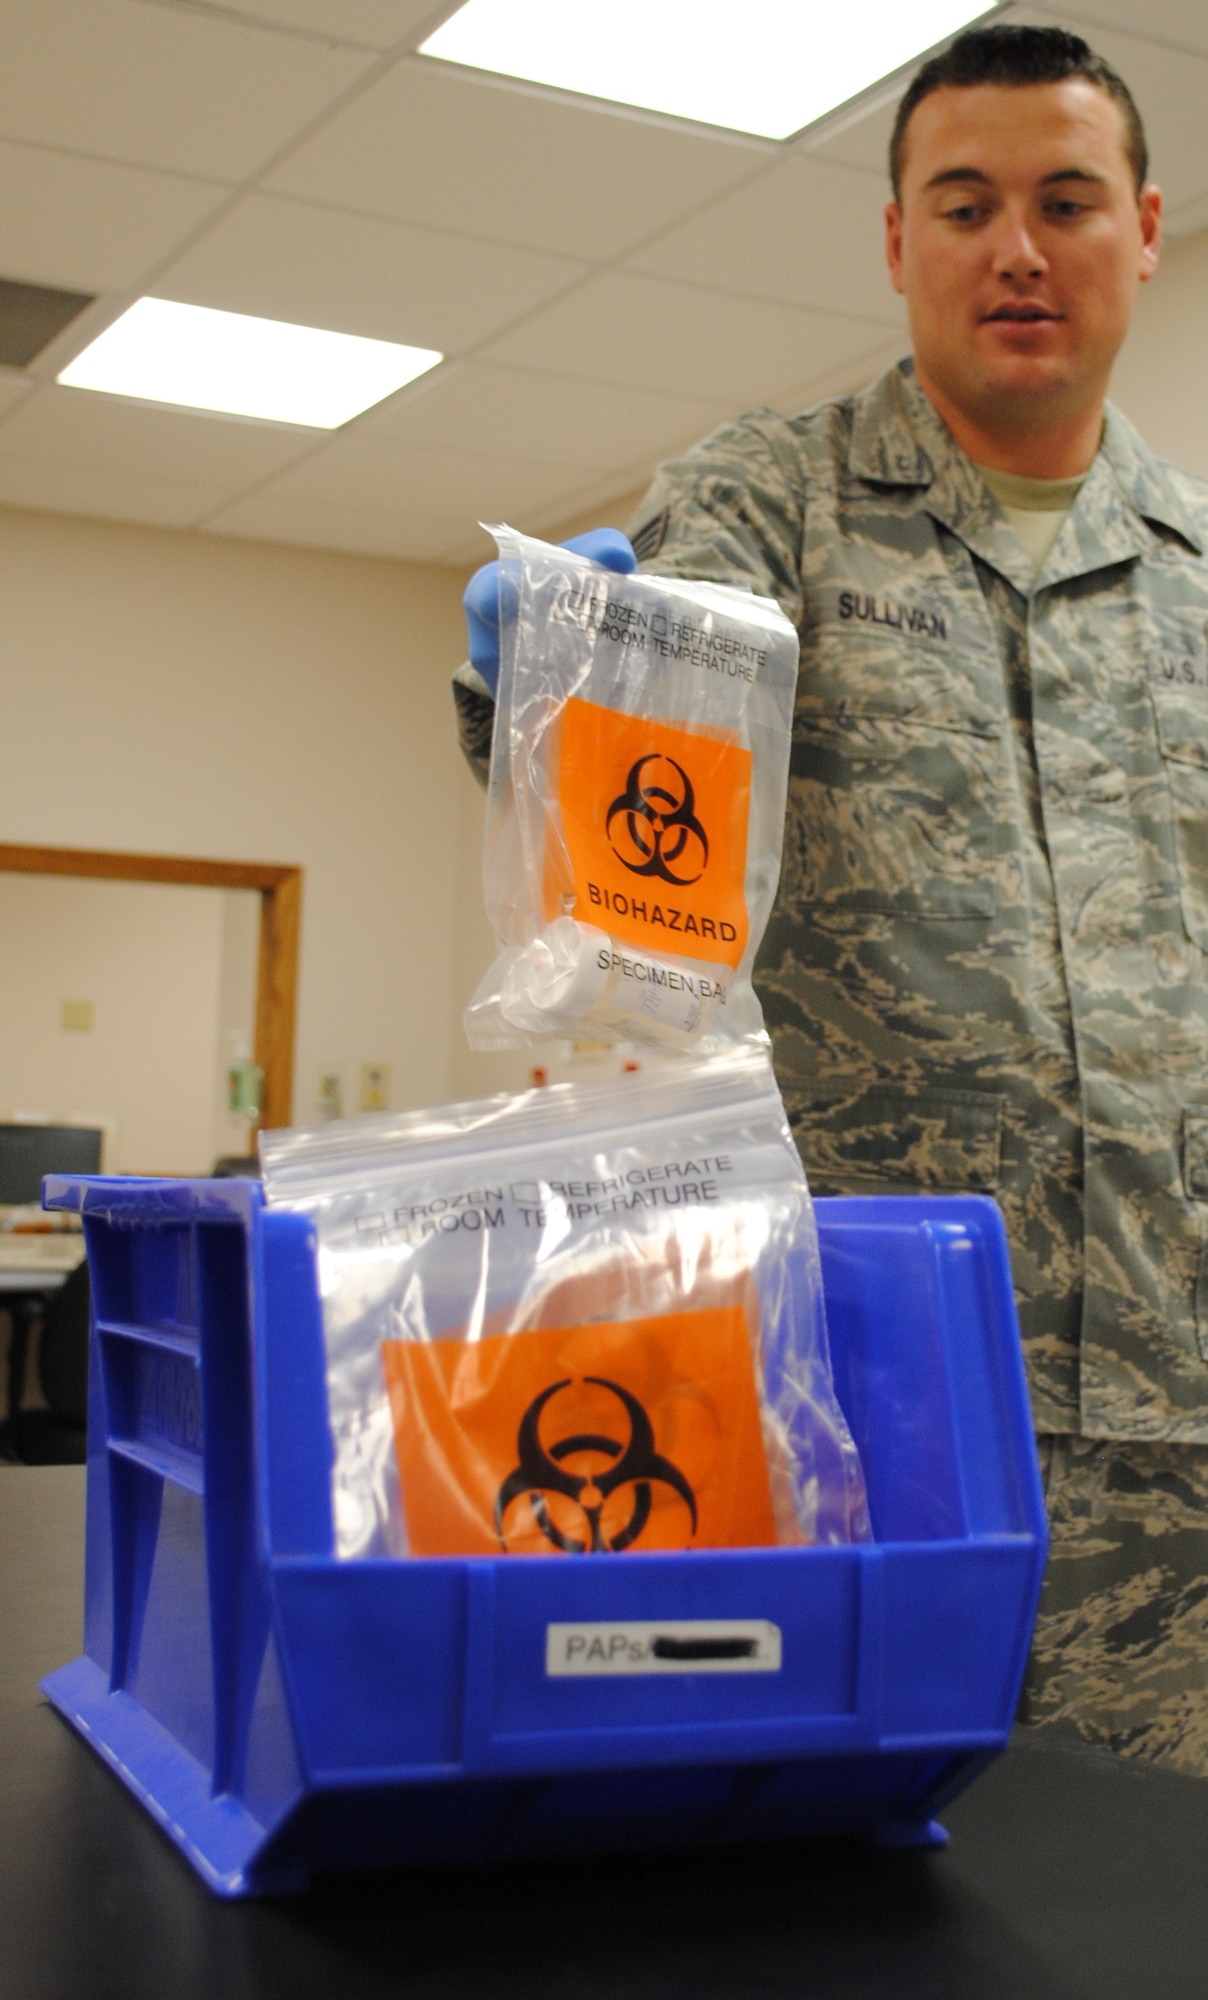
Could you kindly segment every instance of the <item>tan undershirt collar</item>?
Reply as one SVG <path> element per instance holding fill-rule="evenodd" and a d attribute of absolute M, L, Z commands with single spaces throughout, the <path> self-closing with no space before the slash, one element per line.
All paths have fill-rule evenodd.
<path fill-rule="evenodd" d="M 1039 571 L 1043 566 L 1080 491 L 1086 475 L 1060 480 L 1047 480 L 1018 475 L 979 465 L 977 469 Z"/>

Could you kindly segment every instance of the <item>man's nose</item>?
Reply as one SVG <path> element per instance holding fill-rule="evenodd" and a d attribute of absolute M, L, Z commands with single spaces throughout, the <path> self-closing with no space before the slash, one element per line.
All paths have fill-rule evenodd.
<path fill-rule="evenodd" d="M 1001 278 L 1016 281 L 1038 278 L 1047 271 L 1047 261 L 1040 248 L 1027 216 L 1006 213 L 1002 216 L 994 247 L 996 271 Z"/>

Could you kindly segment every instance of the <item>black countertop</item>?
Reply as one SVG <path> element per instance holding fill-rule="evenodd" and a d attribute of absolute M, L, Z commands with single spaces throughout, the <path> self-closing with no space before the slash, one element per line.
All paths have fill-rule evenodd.
<path fill-rule="evenodd" d="M 1019 1732 L 1011 1749 L 944 1817 L 953 1837 L 947 1851 L 884 1853 L 848 1843 L 801 1844 L 331 1878 L 296 1898 L 232 1904 L 213 1899 L 134 1801 L 38 1694 L 38 1678 L 80 1651 L 84 1477 L 78 1469 L 0 1468 L 0 1993 L 11 2000 L 369 2000 L 404 1994 L 411 2000 L 714 2000 L 714 1996 L 819 2000 L 1198 2000 L 1208 1992 L 1208 1782 L 1113 1758 L 1047 1732 Z"/>

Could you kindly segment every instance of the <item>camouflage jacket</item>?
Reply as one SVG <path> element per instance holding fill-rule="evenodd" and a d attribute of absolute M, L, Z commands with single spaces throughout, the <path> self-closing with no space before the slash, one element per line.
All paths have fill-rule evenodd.
<path fill-rule="evenodd" d="M 727 426 L 658 474 L 631 530 L 646 570 L 742 581 L 776 597 L 800 630 L 802 650 L 780 894 L 756 971 L 782 1089 L 815 1192 L 984 1189 L 1005 1209 L 1038 1430 L 1208 1443 L 1208 564 L 1208 487 L 1156 461 L 1120 414 L 1109 409 L 1102 448 L 1039 575 L 978 474 L 924 396 L 907 361 L 865 391 L 787 419 L 766 411 Z"/>

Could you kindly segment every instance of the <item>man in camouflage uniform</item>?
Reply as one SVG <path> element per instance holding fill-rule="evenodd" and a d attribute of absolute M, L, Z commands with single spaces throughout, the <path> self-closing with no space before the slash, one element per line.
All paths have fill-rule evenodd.
<path fill-rule="evenodd" d="M 801 658 L 781 887 L 756 974 L 783 1093 L 815 1192 L 984 1189 L 1006 1215 L 1053 1541 L 1025 1709 L 1131 1753 L 1208 1774 L 1208 535 L 1208 486 L 1158 462 L 1103 396 L 1137 285 L 1156 261 L 1158 196 L 1145 183 L 1144 137 L 1124 85 L 1077 38 L 1046 29 L 973 30 L 922 72 L 904 101 L 895 140 L 890 266 L 909 303 L 916 354 L 866 390 L 787 419 L 766 411 L 728 426 L 660 471 L 632 526 L 633 546 L 649 572 L 747 581 L 777 599 L 801 632 Z"/>

